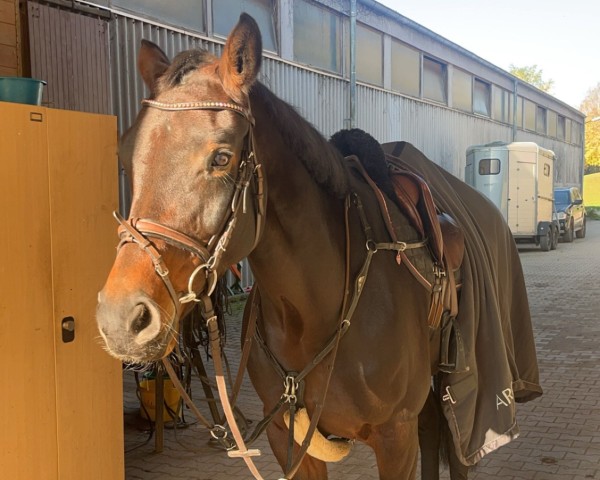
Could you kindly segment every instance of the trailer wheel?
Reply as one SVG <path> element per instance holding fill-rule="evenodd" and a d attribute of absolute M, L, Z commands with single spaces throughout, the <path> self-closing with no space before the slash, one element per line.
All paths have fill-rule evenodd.
<path fill-rule="evenodd" d="M 552 235 L 550 250 L 556 250 L 558 243 L 560 233 L 558 228 L 553 228 L 551 229 Z"/>
<path fill-rule="evenodd" d="M 572 218 L 569 224 L 569 225 L 566 229 L 563 237 L 565 242 L 569 243 L 573 242 L 574 236 L 574 224 Z"/>
<path fill-rule="evenodd" d="M 586 221 L 585 217 L 584 217 L 582 229 L 576 232 L 576 237 L 579 238 L 585 238 L 586 232 Z"/>
<path fill-rule="evenodd" d="M 548 229 L 544 235 L 540 236 L 539 240 L 539 244 L 542 251 L 548 251 L 551 249 L 552 239 L 551 229 Z"/>

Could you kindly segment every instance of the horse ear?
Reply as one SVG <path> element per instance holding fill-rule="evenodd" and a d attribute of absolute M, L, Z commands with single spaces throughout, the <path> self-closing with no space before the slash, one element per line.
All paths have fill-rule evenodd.
<path fill-rule="evenodd" d="M 233 99 L 240 100 L 240 92 L 247 95 L 258 75 L 262 59 L 262 41 L 259 28 L 255 20 L 248 14 L 242 13 L 237 24 L 229 35 L 219 62 L 219 75 L 226 91 Z"/>
<path fill-rule="evenodd" d="M 156 92 L 156 88 L 158 80 L 170 65 L 170 61 L 162 50 L 155 44 L 146 40 L 141 40 L 141 47 L 138 56 L 138 68 L 145 83 L 153 96 Z"/>

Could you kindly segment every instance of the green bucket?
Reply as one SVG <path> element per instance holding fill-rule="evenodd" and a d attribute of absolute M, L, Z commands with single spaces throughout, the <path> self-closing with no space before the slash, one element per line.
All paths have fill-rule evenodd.
<path fill-rule="evenodd" d="M 30 78 L 16 77 L 0 77 L 0 101 L 37 105 L 41 105 L 43 89 L 47 82 Z"/>

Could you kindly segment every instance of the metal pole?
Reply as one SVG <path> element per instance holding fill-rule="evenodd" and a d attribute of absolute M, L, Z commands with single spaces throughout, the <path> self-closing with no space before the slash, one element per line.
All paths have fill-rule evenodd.
<path fill-rule="evenodd" d="M 350 0 L 350 128 L 356 128 L 356 28 L 357 6 L 356 0 Z"/>
<path fill-rule="evenodd" d="M 518 85 L 518 81 L 515 77 L 514 81 L 513 96 L 513 110 L 512 141 L 514 142 L 516 141 L 517 133 L 517 108 L 518 102 L 517 95 Z"/>

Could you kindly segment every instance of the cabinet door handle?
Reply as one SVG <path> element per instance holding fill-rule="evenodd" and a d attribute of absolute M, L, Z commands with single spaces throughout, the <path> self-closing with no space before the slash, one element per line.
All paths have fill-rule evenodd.
<path fill-rule="evenodd" d="M 73 341 L 75 337 L 75 319 L 72 317 L 64 317 L 61 324 L 62 328 L 62 340 L 65 344 Z"/>

